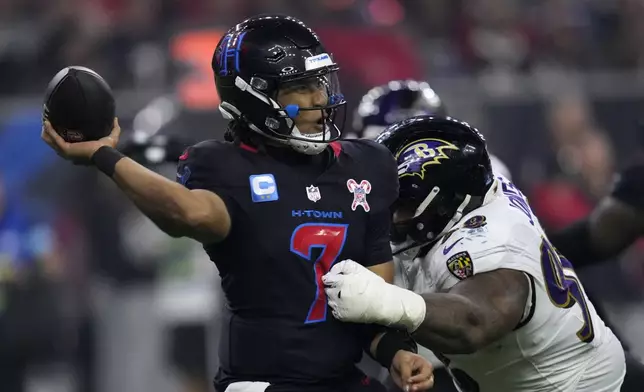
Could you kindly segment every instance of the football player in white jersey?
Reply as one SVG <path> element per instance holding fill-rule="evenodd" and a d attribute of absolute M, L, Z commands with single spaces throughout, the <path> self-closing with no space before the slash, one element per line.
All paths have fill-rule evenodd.
<path fill-rule="evenodd" d="M 448 115 L 446 104 L 428 82 L 417 80 L 408 79 L 406 80 L 392 80 L 384 84 L 372 88 L 361 98 L 360 102 L 353 115 L 351 131 L 345 132 L 347 138 L 359 138 L 374 139 L 387 127 L 411 117 L 421 115 L 432 115 L 444 117 Z M 450 377 L 444 370 L 441 362 L 431 352 L 420 346 L 419 353 L 429 359 L 435 370 L 435 384 L 434 389 L 440 392 L 453 392 L 454 390 Z M 511 178 L 510 170 L 500 159 L 491 154 L 490 159 L 494 173 Z M 368 362 L 362 363 L 363 369 L 368 374 L 374 374 L 381 373 L 381 377 L 386 378 L 387 374 L 381 371 L 381 367 L 375 363 L 370 366 Z M 398 284 L 401 277 L 396 275 L 396 283 Z"/>
<path fill-rule="evenodd" d="M 476 129 L 455 119 L 426 116 L 418 116 L 393 125 L 377 139 L 392 151 L 399 164 L 400 196 L 394 212 L 394 238 L 397 243 L 397 260 L 407 290 L 387 283 L 355 262 L 347 259 L 335 265 L 323 279 L 334 317 L 348 322 L 375 323 L 407 329 L 420 344 L 432 350 L 447 366 L 458 389 L 464 392 L 543 391 L 618 392 L 623 381 L 625 370 L 624 352 L 618 339 L 595 312 L 569 262 L 551 245 L 521 192 L 505 178 L 493 174 L 484 139 Z"/>

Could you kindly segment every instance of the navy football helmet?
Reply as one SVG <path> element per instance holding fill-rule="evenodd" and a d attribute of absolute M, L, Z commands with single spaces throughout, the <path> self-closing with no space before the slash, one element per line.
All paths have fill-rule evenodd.
<path fill-rule="evenodd" d="M 399 198 L 394 205 L 394 222 L 391 240 L 395 243 L 403 243 L 411 237 L 415 244 L 430 244 L 453 227 L 465 214 L 482 205 L 485 196 L 493 183 L 494 179 L 485 139 L 477 129 L 464 122 L 449 117 L 417 116 L 403 121 L 388 128 L 375 140 L 386 146 L 392 153 L 397 161 L 400 190 Z"/>
<path fill-rule="evenodd" d="M 362 98 L 353 118 L 353 132 L 350 136 L 354 138 L 360 138 L 375 139 L 386 127 L 414 116 L 421 115 L 434 115 L 443 117 L 447 115 L 445 106 L 438 95 L 434 91 L 427 82 L 411 80 L 394 80 L 386 84 L 372 88 Z"/>
<path fill-rule="evenodd" d="M 323 46 L 316 34 L 302 22 L 292 17 L 275 15 L 251 17 L 232 28 L 220 40 L 214 54 L 212 63 L 218 93 L 221 99 L 220 110 L 224 117 L 237 122 L 254 132 L 272 140 L 289 146 L 299 152 L 314 154 L 321 152 L 329 142 L 340 139 L 342 126 L 335 123 L 339 108 L 346 104 L 337 79 L 338 66 Z M 276 99 L 280 91 L 291 91 L 314 91 L 322 94 L 326 103 L 320 106 L 302 107 L 292 104 L 283 107 Z M 298 130 L 293 119 L 303 111 L 321 111 L 320 133 L 306 134 Z"/>

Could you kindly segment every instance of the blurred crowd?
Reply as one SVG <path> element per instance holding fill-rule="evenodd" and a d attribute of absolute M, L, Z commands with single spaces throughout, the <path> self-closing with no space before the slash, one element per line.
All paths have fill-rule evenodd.
<path fill-rule="evenodd" d="M 207 325 L 215 325 L 218 302 L 216 271 L 196 243 L 167 238 L 133 208 L 108 180 L 91 170 L 61 163 L 39 140 L 42 92 L 53 75 L 67 65 L 83 65 L 99 71 L 117 92 L 117 104 L 125 137 L 150 117 L 163 131 L 196 140 L 223 135 L 223 121 L 215 109 L 193 114 L 174 98 L 176 82 L 187 73 L 186 65 L 171 56 L 172 39 L 182 32 L 205 28 L 223 28 L 256 13 L 285 13 L 298 17 L 320 32 L 342 65 L 341 81 L 351 107 L 368 88 L 392 78 L 427 78 L 454 114 L 479 126 L 489 139 L 492 151 L 506 162 L 546 229 L 559 229 L 587 215 L 610 187 L 615 169 L 644 156 L 644 130 L 639 128 L 644 91 L 624 92 L 611 83 L 593 83 L 616 91 L 607 96 L 584 90 L 584 82 L 571 87 L 552 75 L 565 71 L 615 75 L 636 75 L 644 65 L 644 0 L 245 0 L 0 0 L 0 391 L 23 392 L 26 380 L 38 380 L 38 363 L 64 363 L 68 367 L 47 368 L 47 392 L 205 391 L 217 362 Z M 644 327 L 641 305 L 644 294 L 644 259 L 638 246 L 618 264 L 608 263 L 584 274 L 585 281 L 603 294 L 619 327 L 625 329 L 635 352 L 644 353 L 644 340 L 634 338 Z M 502 84 L 507 78 L 545 75 L 545 80 L 560 87 L 556 94 L 545 96 L 531 92 L 505 99 L 490 95 L 484 80 L 513 92 L 517 84 Z M 209 67 L 210 50 L 188 60 L 208 62 L 190 65 L 207 70 L 207 77 L 196 82 L 208 91 L 214 91 Z M 154 167 L 162 174 L 174 178 L 173 165 Z"/>
<path fill-rule="evenodd" d="M 160 83 L 171 80 L 175 71 L 161 53 L 169 37 L 184 27 L 227 26 L 245 16 L 268 11 L 287 13 L 307 21 L 315 27 L 333 25 L 369 26 L 409 34 L 423 43 L 418 49 L 426 61 L 429 75 L 438 76 L 494 72 L 527 72 L 556 67 L 585 70 L 636 69 L 642 66 L 644 51 L 640 43 L 644 37 L 644 28 L 640 22 L 644 14 L 644 3 L 637 0 L 546 0 L 538 2 L 523 0 L 332 0 L 310 1 L 287 0 L 51 0 L 1 0 L 0 7 L 0 95 L 40 91 L 47 76 L 68 64 L 84 64 L 98 70 L 116 87 L 128 87 L 137 82 Z"/>

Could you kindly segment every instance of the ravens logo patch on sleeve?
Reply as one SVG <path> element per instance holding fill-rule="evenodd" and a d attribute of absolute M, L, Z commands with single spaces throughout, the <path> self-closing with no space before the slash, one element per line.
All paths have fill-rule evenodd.
<path fill-rule="evenodd" d="M 473 275 L 473 266 L 472 259 L 467 251 L 463 251 L 455 254 L 448 259 L 447 258 L 446 264 L 449 271 L 456 277 L 461 280 L 465 279 Z"/>
<path fill-rule="evenodd" d="M 486 219 L 486 217 L 481 215 L 477 215 L 470 218 L 463 224 L 463 228 L 472 229 L 480 228 L 481 227 L 485 226 L 487 224 Z"/>

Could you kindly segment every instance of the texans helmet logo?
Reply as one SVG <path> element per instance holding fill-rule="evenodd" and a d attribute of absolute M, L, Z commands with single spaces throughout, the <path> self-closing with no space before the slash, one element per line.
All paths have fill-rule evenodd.
<path fill-rule="evenodd" d="M 425 138 L 413 142 L 402 148 L 400 152 L 395 156 L 398 163 L 398 177 L 411 176 L 417 175 L 424 179 L 425 170 L 428 165 L 440 164 L 442 160 L 450 159 L 445 150 L 460 150 L 457 146 L 449 142 L 440 139 L 430 138 Z"/>

